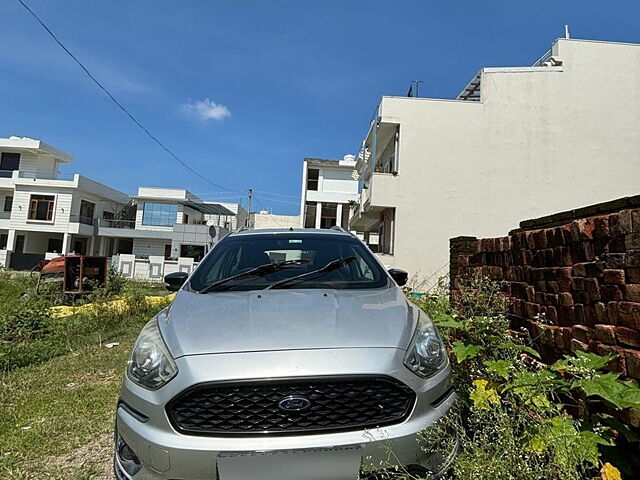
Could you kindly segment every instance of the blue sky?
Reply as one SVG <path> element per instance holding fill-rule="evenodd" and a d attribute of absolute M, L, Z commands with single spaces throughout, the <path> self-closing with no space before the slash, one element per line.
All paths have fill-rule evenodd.
<path fill-rule="evenodd" d="M 138 185 L 186 188 L 208 200 L 239 200 L 250 187 L 256 191 L 257 206 L 279 213 L 297 213 L 302 161 L 304 157 L 340 158 L 346 153 L 355 153 L 381 95 L 405 94 L 412 79 L 422 79 L 421 96 L 453 98 L 481 66 L 531 65 L 570 24 L 572 37 L 640 43 L 640 1 L 546 1 L 528 2 L 511 0 L 469 1 L 355 1 L 233 0 L 223 1 L 109 0 L 25 0 L 84 63 L 138 119 L 191 166 L 227 190 L 217 189 L 185 170 L 130 122 L 65 54 L 15 0 L 0 1 L 0 23 L 3 39 L 0 48 L 0 136 L 18 135 L 39 138 L 74 155 L 75 163 L 67 170 L 85 175 L 131 194 Z"/>

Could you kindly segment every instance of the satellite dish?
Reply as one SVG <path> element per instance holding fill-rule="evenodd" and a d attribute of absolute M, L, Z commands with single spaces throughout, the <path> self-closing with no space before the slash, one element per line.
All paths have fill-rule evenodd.
<path fill-rule="evenodd" d="M 217 233 L 217 229 L 216 229 L 215 225 L 211 225 L 209 228 L 209 234 L 212 239 L 216 237 Z"/>

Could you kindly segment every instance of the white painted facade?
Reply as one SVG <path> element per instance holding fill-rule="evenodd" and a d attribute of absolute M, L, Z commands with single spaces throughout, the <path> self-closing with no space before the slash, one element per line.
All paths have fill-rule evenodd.
<path fill-rule="evenodd" d="M 262 211 L 251 214 L 251 224 L 252 228 L 287 228 L 292 227 L 296 228 L 300 227 L 300 215 L 289 215 L 273 214 L 268 211 L 264 210 Z"/>
<path fill-rule="evenodd" d="M 532 67 L 483 68 L 455 100 L 423 98 L 383 97 L 358 156 L 358 169 L 362 178 L 359 202 L 351 211 L 350 227 L 379 235 L 383 262 L 432 281 L 447 272 L 449 238 L 461 235 L 484 237 L 498 236 L 518 225 L 519 221 L 638 193 L 640 182 L 640 97 L 637 92 L 640 84 L 640 45 L 580 40 L 558 39 L 547 54 Z"/>
<path fill-rule="evenodd" d="M 60 172 L 60 166 L 74 161 L 71 156 L 40 141 L 28 138 L 0 138 L 0 267 L 29 268 L 45 258 L 72 253 L 110 256 L 120 254 L 137 256 L 139 261 L 148 263 L 151 256 L 166 259 L 170 270 L 172 262 L 178 265 L 183 257 L 198 259 L 208 251 L 212 244 L 230 231 L 245 223 L 249 213 L 238 204 L 204 202 L 186 190 L 149 187 L 140 187 L 137 195 L 132 197 L 77 174 L 66 175 Z M 151 212 L 145 217 L 145 208 L 149 205 L 157 211 L 167 208 L 172 212 L 169 217 L 155 215 Z"/>
<path fill-rule="evenodd" d="M 301 190 L 301 201 L 300 214 L 298 226 L 306 228 L 330 228 L 337 225 L 346 229 L 348 225 L 349 202 L 355 201 L 358 196 L 358 181 L 353 178 L 356 163 L 353 155 L 346 155 L 342 161 L 311 158 L 306 158 L 303 163 L 303 170 Z"/>

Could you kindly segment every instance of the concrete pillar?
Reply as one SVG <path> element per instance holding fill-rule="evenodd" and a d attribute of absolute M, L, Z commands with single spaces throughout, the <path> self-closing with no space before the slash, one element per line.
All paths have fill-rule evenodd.
<path fill-rule="evenodd" d="M 95 253 L 95 242 L 96 238 L 95 236 L 91 236 L 90 238 L 88 252 L 87 254 L 90 255 L 94 255 Z"/>
<path fill-rule="evenodd" d="M 100 237 L 99 246 L 99 255 L 103 256 L 108 254 L 108 252 L 106 252 L 107 238 L 105 237 Z"/>
<path fill-rule="evenodd" d="M 11 252 L 15 251 L 16 235 L 16 231 L 14 230 L 9 230 L 8 233 L 6 250 Z"/>
<path fill-rule="evenodd" d="M 115 238 L 113 246 L 113 254 L 118 254 L 119 243 L 119 239 L 117 238 Z"/>
<path fill-rule="evenodd" d="M 70 253 L 71 241 L 71 234 L 67 233 L 64 233 L 63 236 L 62 252 L 60 252 L 64 255 L 68 255 Z"/>
<path fill-rule="evenodd" d="M 322 203 L 317 201 L 316 206 L 316 211 L 315 228 L 320 228 L 321 224 L 321 219 Z"/>
<path fill-rule="evenodd" d="M 341 223 L 342 219 L 343 205 L 342 203 L 338 203 L 337 205 L 336 214 L 336 225 L 342 227 L 344 226 Z"/>

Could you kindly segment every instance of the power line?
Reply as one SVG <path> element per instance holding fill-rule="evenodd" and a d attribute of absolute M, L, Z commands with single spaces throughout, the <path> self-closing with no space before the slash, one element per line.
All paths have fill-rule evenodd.
<path fill-rule="evenodd" d="M 107 88 L 102 85 L 82 63 L 61 41 L 34 11 L 22 0 L 17 0 L 36 20 L 54 40 L 75 62 L 98 87 L 110 98 L 112 102 L 128 116 L 140 129 L 173 158 L 186 169 L 206 182 L 217 188 L 228 191 L 236 191 L 219 185 L 205 177 L 191 167 L 180 158 L 171 150 L 166 146 L 156 137 L 131 113 L 111 94 Z"/>

